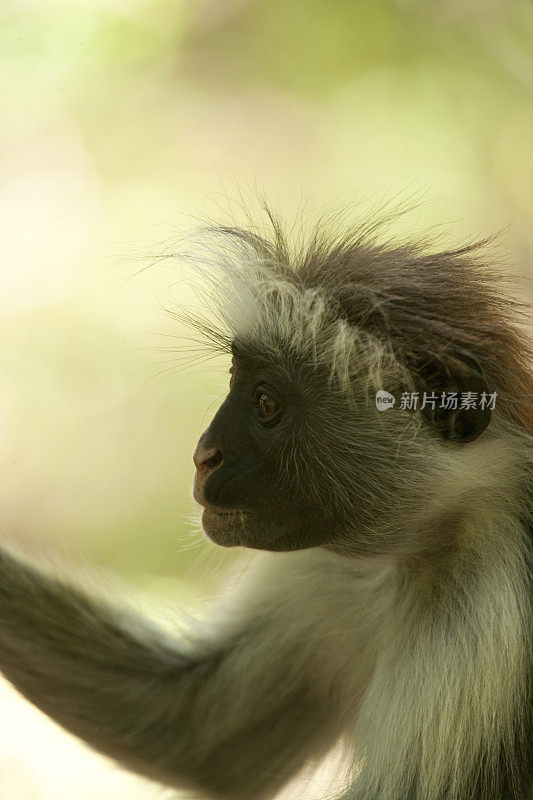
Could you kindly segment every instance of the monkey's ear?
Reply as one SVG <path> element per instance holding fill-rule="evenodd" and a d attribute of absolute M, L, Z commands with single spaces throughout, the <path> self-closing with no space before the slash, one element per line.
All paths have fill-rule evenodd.
<path fill-rule="evenodd" d="M 476 357 L 471 353 L 460 348 L 454 348 L 449 351 L 449 357 L 441 369 L 434 370 L 427 381 L 427 387 L 440 396 L 444 393 L 448 396 L 455 393 L 457 397 L 456 409 L 453 402 L 423 409 L 422 413 L 444 439 L 460 443 L 468 443 L 478 438 L 489 425 L 492 413 L 488 403 L 480 404 L 480 399 L 483 394 L 487 395 L 489 391 L 482 369 Z M 467 407 L 461 407 L 464 393 L 470 393 L 470 398 L 475 398 L 474 404 Z"/>

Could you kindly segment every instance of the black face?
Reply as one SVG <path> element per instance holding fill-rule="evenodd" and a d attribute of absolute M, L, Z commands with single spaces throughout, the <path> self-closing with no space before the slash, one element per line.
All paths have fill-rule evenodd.
<path fill-rule="evenodd" d="M 293 550 L 322 544 L 328 526 L 317 504 L 309 501 L 295 481 L 298 437 L 305 429 L 309 402 L 293 380 L 288 370 L 274 368 L 259 360 L 245 360 L 234 357 L 231 372 L 230 391 L 208 429 L 200 439 L 194 458 L 197 469 L 195 484 L 195 499 L 204 506 L 203 525 L 208 537 L 225 546 L 244 545 L 252 548 L 274 550 Z"/>

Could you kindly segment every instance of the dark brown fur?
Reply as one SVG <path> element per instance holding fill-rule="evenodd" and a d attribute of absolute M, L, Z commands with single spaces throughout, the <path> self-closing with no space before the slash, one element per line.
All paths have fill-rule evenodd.
<path fill-rule="evenodd" d="M 380 242 L 380 231 L 395 218 L 395 212 L 381 214 L 373 224 L 366 223 L 332 238 L 327 226 L 318 225 L 308 244 L 294 249 L 279 222 L 267 208 L 272 227 L 271 237 L 237 227 L 223 226 L 210 228 L 212 234 L 230 237 L 243 255 L 265 262 L 284 279 L 304 288 L 322 286 L 347 322 L 391 343 L 396 357 L 411 373 L 416 390 L 423 392 L 429 375 L 454 369 L 454 348 L 460 348 L 476 354 L 491 391 L 497 391 L 498 410 L 529 433 L 533 433 L 533 349 L 524 329 L 527 307 L 505 291 L 510 278 L 494 266 L 495 254 L 491 250 L 492 239 L 483 240 L 455 249 L 436 251 L 423 241 L 395 245 Z"/>

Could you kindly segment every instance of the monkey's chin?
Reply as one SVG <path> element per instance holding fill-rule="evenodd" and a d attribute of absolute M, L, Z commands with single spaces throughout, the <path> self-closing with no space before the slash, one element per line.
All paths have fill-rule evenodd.
<path fill-rule="evenodd" d="M 202 517 L 202 526 L 207 536 L 215 543 L 223 547 L 246 546 L 246 522 L 251 512 L 237 510 L 217 511 L 209 508 L 205 508 Z"/>
<path fill-rule="evenodd" d="M 310 548 L 322 545 L 329 539 L 324 534 L 325 525 L 314 527 L 308 522 L 301 531 L 296 522 L 276 520 L 265 521 L 265 514 L 258 511 L 236 510 L 228 511 L 208 507 L 203 510 L 202 525 L 205 533 L 210 540 L 219 545 L 227 548 L 240 546 L 256 550 L 275 552 L 285 552 Z"/>

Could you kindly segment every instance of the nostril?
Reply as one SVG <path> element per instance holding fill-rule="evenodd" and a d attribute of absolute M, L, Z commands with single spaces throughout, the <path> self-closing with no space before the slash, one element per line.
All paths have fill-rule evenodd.
<path fill-rule="evenodd" d="M 216 447 L 207 448 L 201 445 L 200 444 L 194 454 L 193 458 L 196 468 L 204 472 L 210 472 L 217 468 L 223 462 L 223 455 L 220 449 Z"/>
<path fill-rule="evenodd" d="M 222 462 L 223 458 L 222 452 L 217 449 L 215 453 L 204 461 L 201 465 L 210 470 L 212 470 L 219 466 Z"/>

